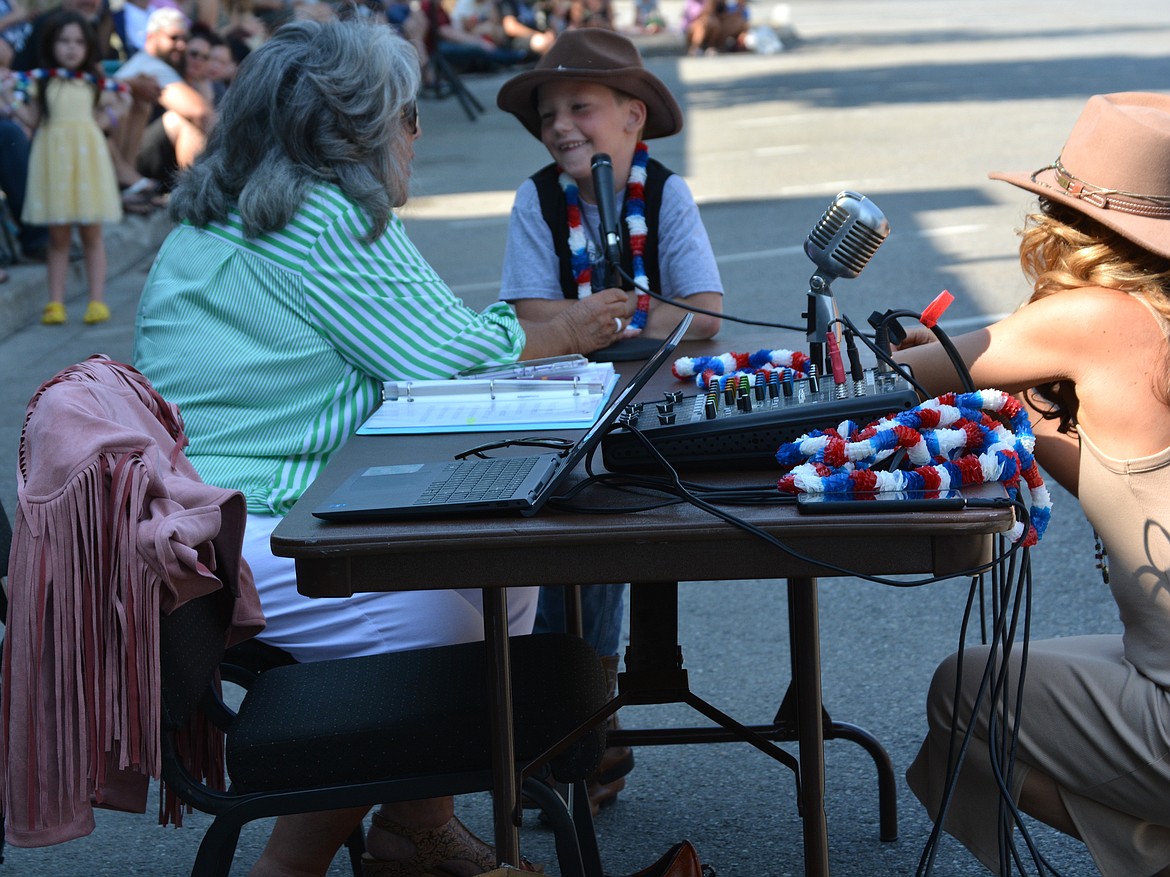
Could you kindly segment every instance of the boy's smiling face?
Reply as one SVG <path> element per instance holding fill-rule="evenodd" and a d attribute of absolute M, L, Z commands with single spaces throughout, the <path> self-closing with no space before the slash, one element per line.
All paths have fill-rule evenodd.
<path fill-rule="evenodd" d="M 565 80 L 547 83 L 540 87 L 537 98 L 537 108 L 541 123 L 541 139 L 554 160 L 575 179 L 582 194 L 587 200 L 594 201 L 591 167 L 592 157 L 598 153 L 609 153 L 613 163 L 615 180 L 623 186 L 628 176 L 635 148 L 646 119 L 646 108 L 644 103 L 603 85 L 586 81 Z"/>

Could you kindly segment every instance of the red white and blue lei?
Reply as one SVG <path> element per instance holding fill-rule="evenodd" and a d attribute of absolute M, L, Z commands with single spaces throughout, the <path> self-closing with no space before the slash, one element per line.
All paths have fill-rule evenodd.
<path fill-rule="evenodd" d="M 681 357 L 674 362 L 671 373 L 680 380 L 693 379 L 700 390 L 708 390 L 714 383 L 722 387 L 728 380 L 747 375 L 753 380 L 767 381 L 777 372 L 779 380 L 786 380 L 809 374 L 812 360 L 802 352 L 783 349 L 768 350 L 764 349 L 753 353 L 729 352 L 717 356 Z"/>
<path fill-rule="evenodd" d="M 626 188 L 625 205 L 626 224 L 629 236 L 634 282 L 637 293 L 635 312 L 626 329 L 632 335 L 646 326 L 650 297 L 646 291 L 649 285 L 644 263 L 647 228 L 645 208 L 645 185 L 647 177 L 648 149 L 644 142 L 639 142 L 636 147 Z M 565 195 L 569 230 L 568 240 L 572 270 L 577 284 L 578 297 L 583 299 L 592 294 L 591 275 L 592 269 L 586 238 L 581 219 L 579 192 L 576 182 L 568 173 L 561 171 L 559 181 Z"/>
<path fill-rule="evenodd" d="M 11 74 L 13 78 L 17 95 L 23 99 L 27 99 L 27 93 L 31 84 L 35 82 L 50 80 L 76 80 L 83 81 L 95 87 L 100 91 L 128 93 L 129 89 L 126 84 L 110 78 L 98 77 L 88 72 L 71 70 L 64 68 L 39 68 L 24 72 L 15 72 Z"/>
<path fill-rule="evenodd" d="M 1014 500 L 1023 489 L 1031 520 L 1027 535 L 1019 522 L 1011 533 L 1014 542 L 1023 537 L 1025 546 L 1035 544 L 1044 534 L 1051 515 L 1051 499 L 1034 458 L 1035 440 L 1026 409 L 1012 396 L 999 390 L 989 389 L 970 393 L 950 393 L 927 401 L 908 411 L 891 414 L 862 428 L 847 420 L 834 429 L 814 431 L 780 447 L 775 458 L 789 471 L 777 482 L 781 492 L 850 495 L 859 492 L 920 490 L 942 491 L 968 485 L 995 482 L 1002 484 Z M 873 468 L 900 450 L 905 451 L 904 468 L 887 471 Z M 992 414 L 1008 419 L 1006 424 Z"/>

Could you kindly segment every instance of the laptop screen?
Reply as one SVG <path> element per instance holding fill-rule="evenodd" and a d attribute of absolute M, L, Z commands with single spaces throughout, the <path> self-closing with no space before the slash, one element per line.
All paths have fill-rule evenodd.
<path fill-rule="evenodd" d="M 558 484 L 597 446 L 608 429 L 659 369 L 681 341 L 693 319 L 693 314 L 687 313 L 655 352 L 629 381 L 621 392 L 616 395 L 599 417 L 563 459 L 563 464 L 548 488 L 542 491 L 542 497 L 528 514 L 534 513 L 548 496 L 553 494 Z"/>

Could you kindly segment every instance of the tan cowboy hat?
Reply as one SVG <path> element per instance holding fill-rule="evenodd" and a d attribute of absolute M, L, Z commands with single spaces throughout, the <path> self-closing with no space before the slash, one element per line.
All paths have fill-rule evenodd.
<path fill-rule="evenodd" d="M 497 96 L 497 106 L 515 116 L 534 137 L 540 139 L 541 128 L 536 106 L 537 89 L 542 85 L 555 80 L 580 80 L 600 83 L 643 101 L 648 109 L 643 137 L 647 139 L 672 135 L 683 129 L 683 116 L 680 107 L 664 83 L 646 69 L 635 45 L 627 37 L 601 28 L 582 28 L 563 32 L 532 70 L 521 73 L 504 83 Z"/>
<path fill-rule="evenodd" d="M 1031 174 L 992 172 L 989 177 L 1007 182 L 1077 210 L 1152 253 L 1170 259 L 1170 96 L 1152 93 L 1131 92 L 1092 96 L 1088 101 L 1056 162 Z"/>

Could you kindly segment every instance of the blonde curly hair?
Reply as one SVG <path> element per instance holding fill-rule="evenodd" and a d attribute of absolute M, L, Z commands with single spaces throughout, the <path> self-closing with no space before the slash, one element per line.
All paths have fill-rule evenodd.
<path fill-rule="evenodd" d="M 1029 303 L 1069 289 L 1088 287 L 1115 289 L 1144 299 L 1170 324 L 1170 260 L 1153 254 L 1076 210 L 1041 197 L 1038 212 L 1029 215 L 1020 234 L 1020 265 L 1034 288 Z M 1060 382 L 1035 387 L 1027 396 L 1032 407 L 1046 418 L 1060 418 L 1060 431 L 1069 430 L 1073 415 L 1066 407 Z M 1157 392 L 1163 402 L 1170 405 L 1170 361 L 1164 365 Z M 1044 400 L 1039 405 L 1034 397 Z"/>

